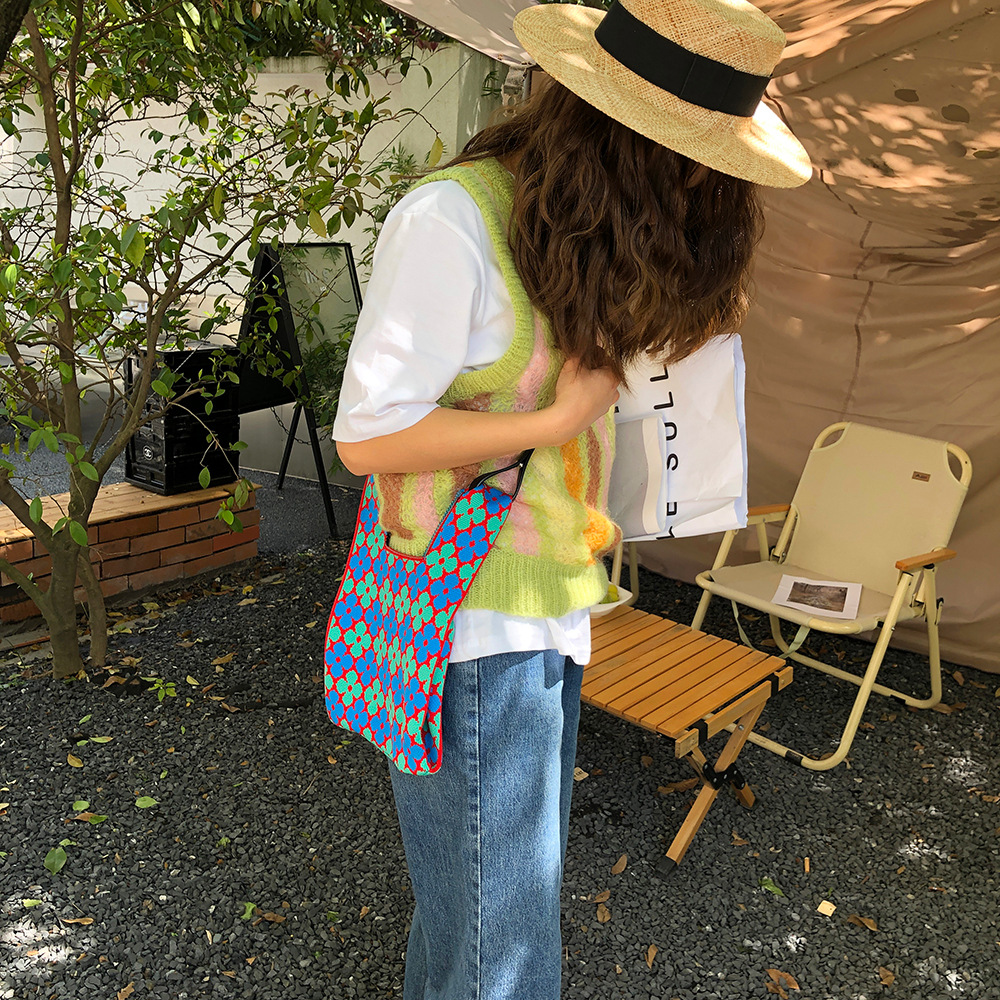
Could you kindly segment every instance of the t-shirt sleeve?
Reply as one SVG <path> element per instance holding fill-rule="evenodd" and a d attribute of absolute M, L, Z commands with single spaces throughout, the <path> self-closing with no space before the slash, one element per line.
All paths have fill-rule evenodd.
<path fill-rule="evenodd" d="M 485 279 L 483 256 L 476 240 L 476 204 L 456 181 L 443 181 L 426 185 L 406 195 L 387 216 L 377 243 L 371 275 L 349 353 L 333 430 L 335 441 L 354 442 L 403 430 L 412 426 L 436 408 L 437 402 L 466 364 L 470 332 L 479 312 Z"/>

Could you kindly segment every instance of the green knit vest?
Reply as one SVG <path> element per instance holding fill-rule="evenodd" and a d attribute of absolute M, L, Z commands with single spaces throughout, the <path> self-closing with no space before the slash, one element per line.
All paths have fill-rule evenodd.
<path fill-rule="evenodd" d="M 535 449 L 520 491 L 506 523 L 462 603 L 463 609 L 487 609 L 521 617 L 556 617 L 600 602 L 609 586 L 601 556 L 617 544 L 621 532 L 607 515 L 607 490 L 614 449 L 614 416 L 610 413 L 564 446 Z M 511 344 L 499 359 L 483 369 L 460 373 L 437 403 L 446 407 L 495 412 L 530 411 L 550 405 L 564 356 L 553 344 L 549 322 L 534 309 L 515 268 L 507 234 L 513 199 L 513 177 L 495 159 L 488 159 L 439 171 L 419 181 L 418 185 L 449 179 L 459 182 L 477 203 L 487 227 L 513 307 L 515 332 Z M 477 475 L 510 464 L 514 455 L 473 465 L 424 473 L 382 474 L 376 476 L 382 528 L 391 532 L 393 548 L 410 555 L 422 554 L 453 497 Z M 514 473 L 497 481 L 503 489 L 513 490 Z"/>

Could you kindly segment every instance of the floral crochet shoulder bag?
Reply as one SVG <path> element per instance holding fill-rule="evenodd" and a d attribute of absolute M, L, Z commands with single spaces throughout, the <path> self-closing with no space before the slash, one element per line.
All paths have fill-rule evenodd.
<path fill-rule="evenodd" d="M 367 480 L 347 566 L 328 622 L 325 651 L 325 704 L 332 721 L 365 737 L 383 751 L 400 771 L 415 774 L 435 773 L 441 766 L 441 718 L 442 696 L 454 629 L 454 616 L 496 539 L 519 490 L 532 450 L 527 450 L 512 465 L 479 476 L 454 499 L 422 557 L 407 556 L 390 549 L 388 534 L 379 529 L 378 499 L 373 476 Z M 490 478 L 518 468 L 517 484 L 511 496 L 487 483 Z"/>

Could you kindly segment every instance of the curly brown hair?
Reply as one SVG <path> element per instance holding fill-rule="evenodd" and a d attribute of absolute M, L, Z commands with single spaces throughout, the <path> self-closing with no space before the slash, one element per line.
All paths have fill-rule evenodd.
<path fill-rule="evenodd" d="M 511 158 L 518 154 L 510 243 L 516 266 L 533 304 L 551 321 L 555 342 L 564 353 L 591 368 L 610 367 L 624 384 L 627 366 L 645 351 L 667 364 L 688 356 L 711 336 L 736 332 L 750 305 L 750 264 L 764 225 L 755 184 L 710 169 L 643 136 L 607 116 L 555 81 L 548 81 L 509 117 L 477 133 L 451 163 L 459 164 L 490 157 Z"/>

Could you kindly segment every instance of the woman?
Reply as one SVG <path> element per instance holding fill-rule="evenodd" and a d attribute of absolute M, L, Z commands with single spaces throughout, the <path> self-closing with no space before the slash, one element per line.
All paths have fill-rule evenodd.
<path fill-rule="evenodd" d="M 450 167 L 426 178 L 401 200 L 385 221 L 346 373 L 334 433 L 342 461 L 352 472 L 376 476 L 381 528 L 391 532 L 393 549 L 420 555 L 454 495 L 476 476 L 535 449 L 511 513 L 456 615 L 442 707 L 443 763 L 435 774 L 411 775 L 389 768 L 416 902 L 406 959 L 404 1000 L 556 1000 L 561 972 L 560 901 L 583 667 L 590 657 L 589 607 L 606 596 L 607 578 L 601 558 L 621 537 L 605 510 L 613 448 L 613 407 L 630 363 L 647 351 L 667 361 L 681 359 L 711 336 L 735 331 L 748 308 L 749 265 L 762 226 L 755 185 L 794 186 L 808 179 L 810 167 L 801 146 L 759 98 L 785 43 L 780 28 L 744 0 L 627 0 L 607 13 L 570 5 L 531 6 L 514 21 L 519 40 L 552 79 L 512 117 L 474 137 Z"/>

